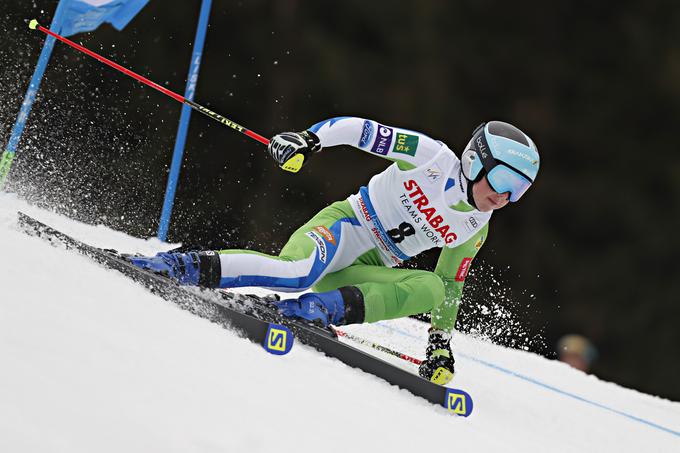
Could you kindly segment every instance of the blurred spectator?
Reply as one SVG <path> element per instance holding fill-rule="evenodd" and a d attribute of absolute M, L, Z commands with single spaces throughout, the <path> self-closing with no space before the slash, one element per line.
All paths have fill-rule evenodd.
<path fill-rule="evenodd" d="M 593 362 L 597 357 L 597 350 L 588 339 L 581 335 L 573 334 L 569 334 L 560 338 L 557 344 L 558 359 L 570 365 L 575 368 L 588 373 Z"/>

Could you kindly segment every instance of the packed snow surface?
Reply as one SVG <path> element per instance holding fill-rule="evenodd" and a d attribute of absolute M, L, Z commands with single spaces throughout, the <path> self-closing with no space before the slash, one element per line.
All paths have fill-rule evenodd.
<path fill-rule="evenodd" d="M 0 452 L 308 452 L 384 451 L 463 452 L 481 451 L 530 452 L 663 452 L 680 451 L 680 404 L 604 382 L 554 361 L 457 334 L 454 343 L 457 371 L 452 386 L 469 391 L 476 405 L 470 418 L 452 416 L 446 410 L 299 344 L 287 356 L 273 356 L 230 331 L 195 316 L 154 295 L 115 271 L 107 270 L 84 257 L 22 233 L 16 225 L 16 211 L 21 210 L 84 241 L 107 248 L 150 254 L 169 247 L 154 239 L 139 240 L 101 226 L 89 226 L 28 205 L 12 195 L 0 194 L 0 417 Z M 409 319 L 345 328 L 348 332 L 422 358 L 426 337 L 426 325 Z M 392 356 L 380 356 L 403 367 L 416 367 Z"/>

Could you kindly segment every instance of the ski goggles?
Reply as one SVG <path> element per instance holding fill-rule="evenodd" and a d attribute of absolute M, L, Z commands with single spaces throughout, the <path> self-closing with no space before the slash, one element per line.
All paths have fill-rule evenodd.
<path fill-rule="evenodd" d="M 482 123 L 473 133 L 472 148 L 478 156 L 486 173 L 486 177 L 489 184 L 493 190 L 500 194 L 505 193 L 510 193 L 509 202 L 515 202 L 521 198 L 531 185 L 533 181 L 517 170 L 504 162 L 496 160 L 492 154 L 486 137 L 485 130 L 486 123 Z"/>
<path fill-rule="evenodd" d="M 489 184 L 493 190 L 500 194 L 508 192 L 510 194 L 509 201 L 514 202 L 519 200 L 532 184 L 530 180 L 520 173 L 508 166 L 502 163 L 498 163 L 488 171 L 486 177 Z"/>

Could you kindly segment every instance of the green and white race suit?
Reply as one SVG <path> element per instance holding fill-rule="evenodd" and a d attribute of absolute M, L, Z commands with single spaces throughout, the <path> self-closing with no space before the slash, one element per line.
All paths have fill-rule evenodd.
<path fill-rule="evenodd" d="M 244 250 L 220 250 L 221 287 L 254 286 L 267 287 L 283 291 L 297 291 L 309 288 L 319 291 L 327 291 L 349 285 L 357 286 L 365 297 L 365 322 L 395 318 L 431 311 L 433 327 L 449 331 L 454 327 L 464 283 L 473 259 L 485 240 L 491 213 L 482 213 L 468 204 L 468 182 L 462 175 L 460 161 L 446 145 L 420 133 L 384 125 L 371 120 L 353 117 L 340 117 L 320 122 L 310 128 L 320 139 L 322 148 L 340 145 L 348 145 L 395 162 L 384 171 L 373 176 L 368 184 L 344 201 L 334 203 L 321 211 L 293 234 L 277 257 Z M 392 269 L 397 265 L 433 247 L 442 248 L 435 272 L 412 269 Z"/>

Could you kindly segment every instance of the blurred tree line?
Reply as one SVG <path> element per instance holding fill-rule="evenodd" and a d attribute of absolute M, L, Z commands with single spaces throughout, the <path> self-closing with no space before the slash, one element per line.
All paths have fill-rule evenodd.
<path fill-rule="evenodd" d="M 474 326 L 493 316 L 479 306 L 507 304 L 531 337 L 540 336 L 545 341 L 517 342 L 512 334 L 495 338 L 499 343 L 528 348 L 554 358 L 554 341 L 567 332 L 589 336 L 601 353 L 593 371 L 600 377 L 655 394 L 680 400 L 680 322 L 678 245 L 680 174 L 675 125 L 680 115 L 680 7 L 675 1 L 620 1 L 616 5 L 587 2 L 416 1 L 408 2 L 215 0 L 195 100 L 266 137 L 285 130 L 302 130 L 325 118 L 350 114 L 427 133 L 459 152 L 479 122 L 496 118 L 517 124 L 536 141 L 542 156 L 542 168 L 534 188 L 517 204 L 496 213 L 466 290 L 461 326 Z M 143 238 L 156 233 L 181 105 L 127 77 L 61 44 L 57 44 L 19 149 L 8 190 L 85 222 L 101 223 Z M 388 163 L 350 148 L 330 149 L 315 157 L 300 175 L 284 174 L 268 159 L 263 146 L 195 113 L 192 118 L 169 240 L 211 247 L 240 247 L 276 253 L 292 231 L 325 205 L 351 194 Z M 152 0 L 122 33 L 106 25 L 94 33 L 75 36 L 78 42 L 182 94 L 201 1 L 167 2 Z M 44 38 L 28 30 L 23 20 L 34 17 L 49 25 L 57 0 L 0 0 L 2 39 L 0 46 L 0 142 L 6 144 Z M 411 265 L 432 269 L 437 253 L 428 253 Z"/>

